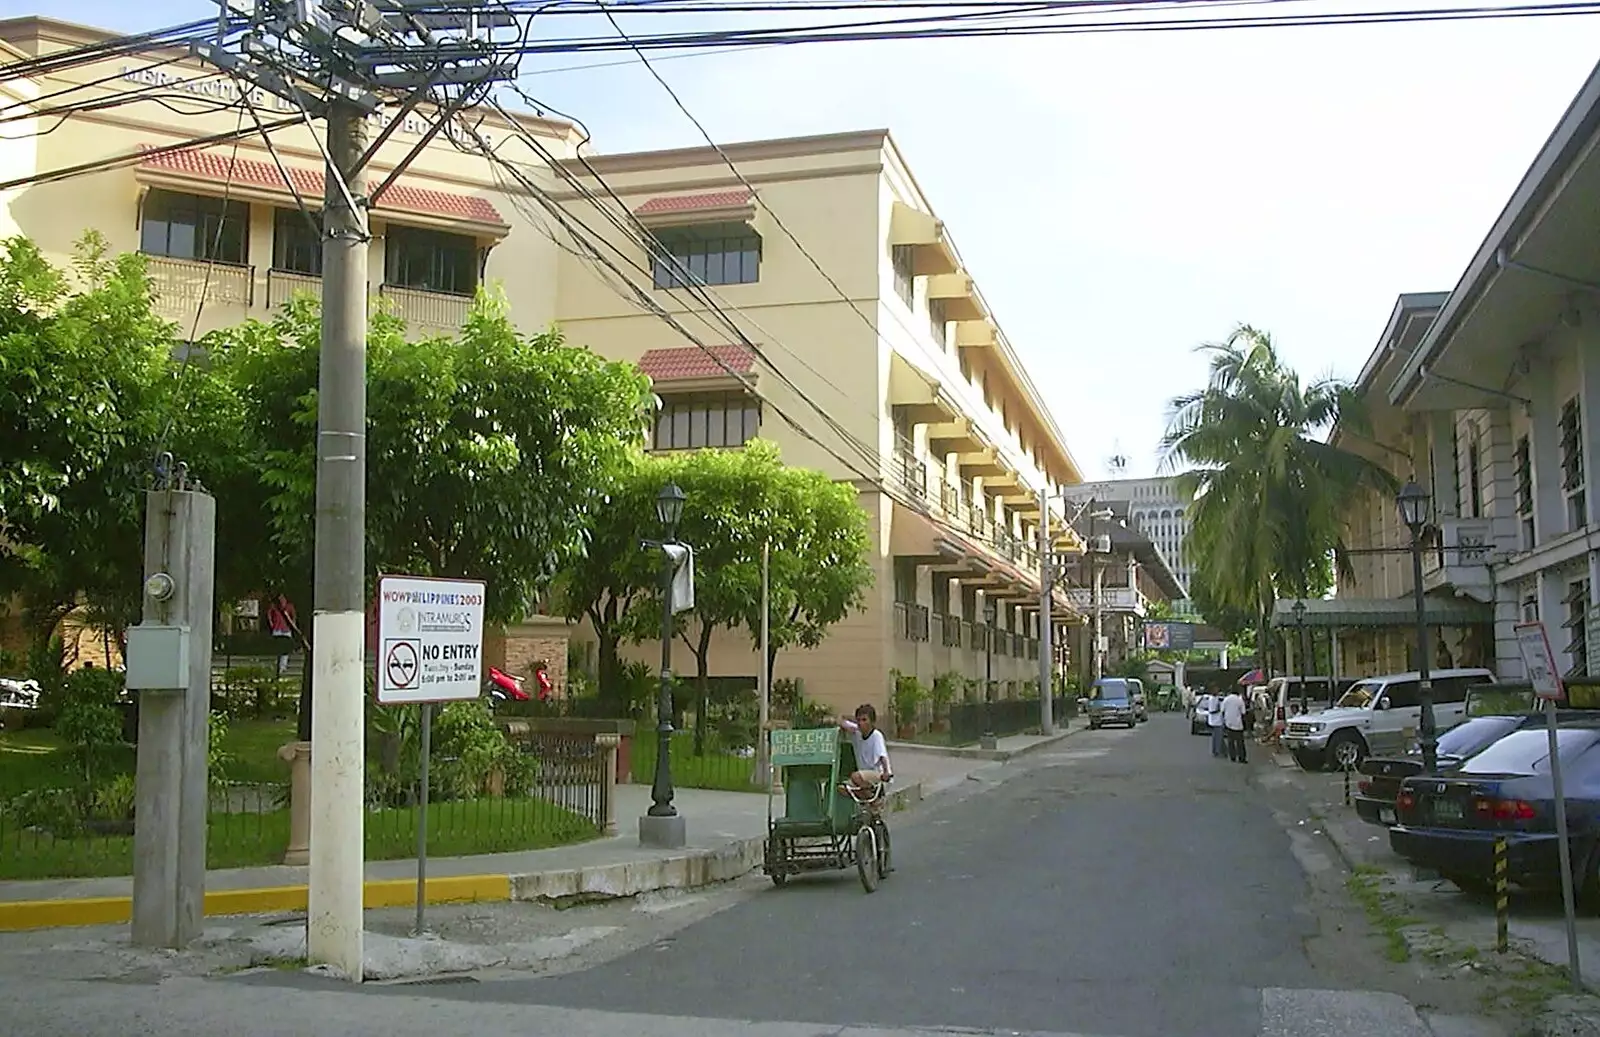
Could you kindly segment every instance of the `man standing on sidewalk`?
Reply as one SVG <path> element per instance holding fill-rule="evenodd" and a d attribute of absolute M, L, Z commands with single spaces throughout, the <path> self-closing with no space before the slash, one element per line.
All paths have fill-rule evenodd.
<path fill-rule="evenodd" d="M 1221 709 L 1222 697 L 1213 690 L 1206 695 L 1203 703 L 1207 716 L 1207 720 L 1211 737 L 1212 755 L 1219 758 L 1224 755 L 1223 721 Z"/>
<path fill-rule="evenodd" d="M 1246 763 L 1245 714 L 1247 707 L 1243 696 L 1236 687 L 1223 699 L 1220 713 L 1223 727 L 1223 735 L 1227 745 L 1227 756 L 1230 761 Z"/>

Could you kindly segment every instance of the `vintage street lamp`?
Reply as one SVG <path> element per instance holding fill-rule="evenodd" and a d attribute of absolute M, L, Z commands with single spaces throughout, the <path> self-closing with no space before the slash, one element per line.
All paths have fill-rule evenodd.
<path fill-rule="evenodd" d="M 647 812 L 649 818 L 677 818 L 670 766 L 670 748 L 673 731 L 672 719 L 673 711 L 671 657 L 674 621 L 671 597 L 676 566 L 675 553 L 677 527 L 682 516 L 686 495 L 675 483 L 670 482 L 661 489 L 656 499 L 657 516 L 663 527 L 663 539 L 659 545 L 663 555 L 661 578 L 661 656 L 657 735 L 658 740 L 657 757 L 651 795 L 653 801 Z"/>
<path fill-rule="evenodd" d="M 993 695 L 992 663 L 997 613 L 997 603 L 993 598 L 985 598 L 985 689 L 984 712 L 984 732 L 980 740 L 980 748 L 992 750 L 996 748 L 997 742 L 994 730 L 992 705 Z"/>
<path fill-rule="evenodd" d="M 1429 495 L 1413 480 L 1406 483 L 1398 493 L 1396 503 L 1400 520 L 1409 529 L 1412 560 L 1413 594 L 1415 609 L 1417 667 L 1419 676 L 1420 736 L 1424 774 L 1436 773 L 1437 738 L 1429 660 L 1428 628 L 1426 620 L 1423 575 L 1423 534 L 1429 515 Z"/>
<path fill-rule="evenodd" d="M 1296 652 L 1297 656 L 1300 686 L 1300 702 L 1299 715 L 1304 716 L 1308 711 L 1307 700 L 1305 618 L 1307 607 L 1303 600 L 1297 600 L 1292 608 L 1297 634 Z"/>

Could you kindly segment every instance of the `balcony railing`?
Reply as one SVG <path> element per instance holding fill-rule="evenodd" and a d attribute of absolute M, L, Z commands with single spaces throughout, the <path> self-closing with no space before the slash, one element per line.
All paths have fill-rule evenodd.
<path fill-rule="evenodd" d="M 321 290 L 321 277 L 296 272 L 272 269 L 267 272 L 267 305 L 274 312 L 295 296 L 301 294 L 309 294 L 320 298 Z"/>
<path fill-rule="evenodd" d="M 970 625 L 970 648 L 974 651 L 981 652 L 985 651 L 988 638 L 989 629 L 986 625 L 974 623 Z"/>
<path fill-rule="evenodd" d="M 928 496 L 927 475 L 926 466 L 916 457 L 911 449 L 903 444 L 897 444 L 893 457 L 893 469 L 894 477 L 917 502 L 926 502 Z"/>
<path fill-rule="evenodd" d="M 928 607 L 920 604 L 908 604 L 907 609 L 907 635 L 909 640 L 916 642 L 927 642 L 930 638 L 930 611 Z"/>
<path fill-rule="evenodd" d="M 959 487 L 946 480 L 940 480 L 940 500 L 942 509 L 946 517 L 956 525 L 964 527 L 965 506 L 962 493 Z"/>
<path fill-rule="evenodd" d="M 1461 566 L 1482 566 L 1488 564 L 1494 547 L 1492 520 L 1485 518 L 1463 518 L 1445 517 L 1440 520 L 1440 544 L 1424 555 L 1424 571 Z"/>
<path fill-rule="evenodd" d="M 1142 615 L 1146 611 L 1148 603 L 1144 595 L 1135 588 L 1123 586 L 1102 587 L 1099 602 L 1101 610 L 1107 612 L 1130 612 Z M 1074 608 L 1087 610 L 1093 607 L 1091 588 L 1071 588 L 1068 592 L 1069 599 Z"/>
<path fill-rule="evenodd" d="M 180 322 L 182 334 L 186 336 L 197 312 L 201 312 L 202 298 L 205 306 L 218 305 L 248 307 L 253 303 L 255 272 L 251 265 L 202 261 L 147 255 L 145 261 L 157 300 L 157 310 L 165 317 Z"/>
<path fill-rule="evenodd" d="M 385 284 L 379 290 L 381 296 L 390 301 L 396 315 L 405 320 L 408 326 L 416 330 L 455 333 L 463 327 L 472 303 L 472 296 L 409 288 Z"/>
<path fill-rule="evenodd" d="M 1019 633 L 1012 633 L 1012 656 L 1018 658 L 1023 658 L 1025 654 L 1025 638 Z"/>
<path fill-rule="evenodd" d="M 962 621 L 956 616 L 945 614 L 938 617 L 941 634 L 941 644 L 945 647 L 959 648 L 962 643 Z"/>

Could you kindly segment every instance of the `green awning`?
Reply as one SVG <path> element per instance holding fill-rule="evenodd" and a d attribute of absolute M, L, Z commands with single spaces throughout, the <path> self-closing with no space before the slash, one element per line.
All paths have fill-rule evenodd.
<path fill-rule="evenodd" d="M 1415 604 L 1411 597 L 1397 599 L 1342 598 L 1305 600 L 1305 626 L 1309 628 L 1378 628 L 1411 626 L 1415 623 Z M 1467 626 L 1493 623 L 1493 608 L 1491 604 L 1465 599 L 1444 599 L 1429 597 L 1425 599 L 1425 616 L 1429 626 Z M 1281 599 L 1275 602 L 1271 625 L 1276 628 L 1293 628 L 1296 624 L 1293 609 L 1297 599 Z"/>

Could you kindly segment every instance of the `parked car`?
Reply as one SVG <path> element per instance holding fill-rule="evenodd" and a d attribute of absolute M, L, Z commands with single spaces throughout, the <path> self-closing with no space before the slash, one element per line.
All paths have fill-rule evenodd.
<path fill-rule="evenodd" d="M 1401 753 L 1407 748 L 1420 722 L 1420 677 L 1417 671 L 1365 678 L 1351 686 L 1333 708 L 1290 720 L 1281 743 L 1292 751 L 1301 768 L 1317 771 L 1330 765 L 1355 769 L 1371 753 Z M 1463 717 L 1467 689 L 1474 685 L 1495 683 L 1494 675 L 1485 668 L 1446 669 L 1431 675 L 1432 696 L 1437 727 L 1442 730 L 1455 726 Z"/>
<path fill-rule="evenodd" d="M 1134 707 L 1136 723 L 1148 721 L 1148 704 L 1142 680 L 1135 678 L 1129 678 L 1128 683 L 1130 687 L 1131 698 Z"/>
<path fill-rule="evenodd" d="M 1399 823 L 1388 831 L 1392 850 L 1412 864 L 1434 870 L 1466 891 L 1489 889 L 1493 872 L 1493 848 L 1496 837 L 1506 837 L 1509 880 L 1530 888 L 1552 888 L 1560 883 L 1548 736 L 1542 728 L 1514 731 L 1461 765 L 1450 775 L 1406 777 L 1396 804 Z M 1600 757 L 1600 719 L 1590 716 L 1564 722 L 1557 734 L 1575 879 L 1590 900 L 1600 891 Z"/>
<path fill-rule="evenodd" d="M 1091 686 L 1086 705 L 1086 712 L 1090 728 L 1095 729 L 1110 724 L 1117 724 L 1135 728 L 1138 722 L 1132 698 L 1132 687 L 1130 681 L 1124 678 L 1100 678 Z"/>

